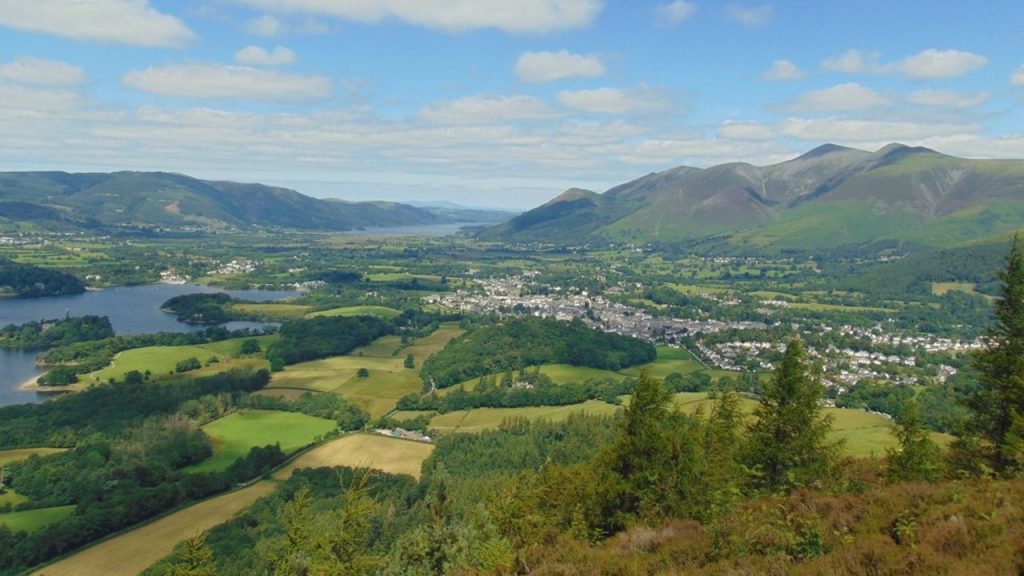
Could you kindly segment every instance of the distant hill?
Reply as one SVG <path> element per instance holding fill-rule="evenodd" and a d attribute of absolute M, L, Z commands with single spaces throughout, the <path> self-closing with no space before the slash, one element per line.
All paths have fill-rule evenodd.
<path fill-rule="evenodd" d="M 345 230 L 371 227 L 400 226 L 465 221 L 451 215 L 440 216 L 428 210 L 391 202 L 351 202 L 316 199 L 285 188 L 221 181 L 206 181 L 179 174 L 159 172 L 73 173 L 55 172 L 0 172 L 0 227 L 30 227 L 53 230 L 140 227 L 178 229 L 188 227 L 218 228 L 275 227 L 308 230 Z"/>
<path fill-rule="evenodd" d="M 672 242 L 715 238 L 733 248 L 763 251 L 854 246 L 886 241 L 945 248 L 1024 227 L 1024 160 L 972 160 L 948 156 L 930 149 L 893 144 L 872 152 L 827 144 L 789 161 L 762 167 L 744 163 L 729 163 L 702 169 L 683 166 L 645 176 L 599 194 L 574 188 L 545 204 L 480 233 L 480 238 L 519 241 L 584 242 L 595 238 L 636 242 Z"/>

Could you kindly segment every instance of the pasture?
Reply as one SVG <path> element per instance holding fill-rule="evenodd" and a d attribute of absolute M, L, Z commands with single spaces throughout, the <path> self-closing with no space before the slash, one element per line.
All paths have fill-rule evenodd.
<path fill-rule="evenodd" d="M 260 481 L 247 487 L 212 498 L 157 519 L 132 530 L 103 541 L 34 572 L 32 576 L 134 576 L 170 553 L 178 542 L 194 536 L 228 520 L 261 497 L 269 494 L 278 486 L 274 481 Z"/>
<path fill-rule="evenodd" d="M 225 470 L 238 458 L 246 456 L 251 448 L 275 444 L 279 443 L 284 453 L 290 453 L 311 443 L 316 439 L 336 429 L 337 425 L 334 421 L 314 417 L 299 413 L 253 410 L 245 410 L 230 414 L 206 425 L 201 428 L 214 442 L 214 455 L 205 461 L 187 468 L 187 472 L 201 472 Z"/>
<path fill-rule="evenodd" d="M 302 468 L 345 466 L 356 468 L 371 468 L 394 474 L 404 474 L 419 478 L 422 463 L 434 451 L 434 445 L 371 434 L 351 434 L 325 443 L 301 455 L 273 475 L 273 479 L 284 480 L 290 477 L 294 470 Z"/>
<path fill-rule="evenodd" d="M 382 306 L 365 305 L 363 306 L 354 306 L 342 307 L 307 313 L 305 318 L 322 317 L 349 316 L 358 316 L 373 315 L 388 319 L 396 317 L 401 314 L 401 311 L 393 308 Z"/>
<path fill-rule="evenodd" d="M 584 413 L 592 415 L 613 415 L 619 407 L 597 400 L 592 400 L 582 403 L 563 406 L 547 406 L 516 408 L 480 408 L 463 411 L 455 411 L 435 416 L 430 422 L 430 428 L 444 432 L 473 433 L 496 428 L 505 420 L 511 418 L 526 418 L 532 420 L 545 419 L 553 421 L 563 421 L 573 414 Z"/>
<path fill-rule="evenodd" d="M 0 450 L 0 467 L 13 462 L 25 459 L 33 455 L 44 456 L 61 452 L 66 451 L 66 448 L 28 448 L 24 449 Z"/>
<path fill-rule="evenodd" d="M 262 320 L 278 320 L 278 321 L 302 318 L 310 311 L 312 307 L 307 305 L 280 303 L 268 302 L 270 303 L 239 303 L 231 304 L 229 308 L 230 312 L 250 318 Z"/>
<path fill-rule="evenodd" d="M 191 376 L 209 374 L 247 365 L 263 367 L 267 364 L 261 356 L 250 358 L 238 358 L 242 342 L 251 338 L 235 338 L 207 344 L 180 346 L 155 346 L 131 349 L 118 353 L 108 367 L 80 376 L 83 383 L 106 383 L 110 378 L 121 380 L 127 372 L 134 370 L 143 373 L 149 370 L 154 377 L 163 377 L 176 374 L 175 369 L 178 362 L 194 357 L 205 365 L 213 357 L 218 357 L 218 362 L 196 371 L 183 373 Z M 264 350 L 278 336 L 261 336 L 256 338 Z"/>
<path fill-rule="evenodd" d="M 59 522 L 71 515 L 75 509 L 74 505 L 44 508 L 0 514 L 0 525 L 7 526 L 13 533 L 22 531 L 33 532 Z"/>

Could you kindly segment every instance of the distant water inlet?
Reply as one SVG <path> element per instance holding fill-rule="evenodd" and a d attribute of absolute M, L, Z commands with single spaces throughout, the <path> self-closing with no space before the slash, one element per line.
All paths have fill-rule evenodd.
<path fill-rule="evenodd" d="M 156 284 L 114 288 L 98 291 L 90 291 L 79 295 L 32 299 L 0 299 L 0 326 L 71 316 L 97 315 L 109 317 L 117 335 L 130 335 L 159 332 L 182 332 L 200 330 L 206 328 L 179 322 L 175 317 L 160 310 L 160 304 L 177 295 L 201 292 L 225 292 L 236 298 L 252 301 L 269 301 L 295 297 L 300 293 L 292 291 L 223 290 L 208 286 Z M 0 350 L 0 405 L 6 405 L 42 401 L 46 396 L 18 389 L 22 383 L 41 374 L 42 370 L 36 367 L 35 359 L 40 351 L 12 350 Z M 250 322 L 230 322 L 224 325 L 227 329 L 260 328 L 266 324 Z"/>

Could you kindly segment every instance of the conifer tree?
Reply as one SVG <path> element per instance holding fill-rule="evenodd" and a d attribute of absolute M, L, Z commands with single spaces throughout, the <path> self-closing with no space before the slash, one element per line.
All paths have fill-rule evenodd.
<path fill-rule="evenodd" d="M 887 451 L 887 460 L 886 475 L 890 480 L 901 481 L 934 481 L 940 479 L 942 472 L 941 448 L 930 437 L 917 403 L 912 397 L 904 402 L 898 415 L 895 419 L 893 433 L 898 441 L 898 447 Z"/>
<path fill-rule="evenodd" d="M 831 418 L 822 415 L 819 403 L 824 395 L 824 387 L 818 375 L 812 371 L 803 342 L 795 336 L 789 343 L 782 361 L 776 368 L 771 382 L 766 385 L 759 405 L 754 414 L 756 419 L 749 428 L 745 462 L 752 473 L 752 482 L 755 487 L 772 491 L 791 489 L 822 482 L 831 473 L 835 461 L 837 446 L 828 442 L 826 437 L 831 427 Z"/>
<path fill-rule="evenodd" d="M 1005 476 L 1020 474 L 1024 469 L 1024 249 L 1019 233 L 1013 239 L 1004 270 L 999 273 L 1001 297 L 994 304 L 996 323 L 986 336 L 986 347 L 975 354 L 973 363 L 979 374 L 979 390 L 970 398 L 969 405 L 973 412 L 966 438 L 954 448 L 963 453 L 970 445 L 979 446 L 975 438 L 980 438 L 981 456 L 996 473 Z M 961 461 L 970 460 L 961 454 Z"/>
<path fill-rule="evenodd" d="M 206 544 L 205 535 L 201 533 L 196 536 L 188 539 L 182 544 L 183 548 L 179 560 L 169 567 L 165 573 L 168 576 L 214 576 L 217 572 L 212 551 Z"/>

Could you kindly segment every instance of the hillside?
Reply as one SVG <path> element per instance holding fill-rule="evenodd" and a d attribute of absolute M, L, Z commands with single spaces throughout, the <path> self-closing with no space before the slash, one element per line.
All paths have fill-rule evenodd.
<path fill-rule="evenodd" d="M 570 190 L 550 202 L 480 233 L 482 238 L 521 241 L 577 242 L 597 238 L 615 241 L 668 242 L 724 236 L 732 248 L 773 252 L 781 249 L 834 248 L 888 240 L 937 247 L 950 247 L 1024 227 L 1024 160 L 972 160 L 949 156 L 929 149 L 891 144 L 873 153 L 828 143 L 790 161 L 762 167 L 744 163 L 729 163 L 702 169 L 684 166 L 653 173 L 598 194 L 588 191 Z"/>
<path fill-rule="evenodd" d="M 440 216 L 423 209 L 391 202 L 351 202 L 316 199 L 285 188 L 221 181 L 205 181 L 178 174 L 158 172 L 72 173 L 56 172 L 0 172 L 0 226 L 26 226 L 52 230 L 140 227 L 178 228 L 189 227 L 219 228 L 260 226 L 313 230 L 344 230 L 371 227 L 414 225 L 458 221 L 454 218 Z"/>

